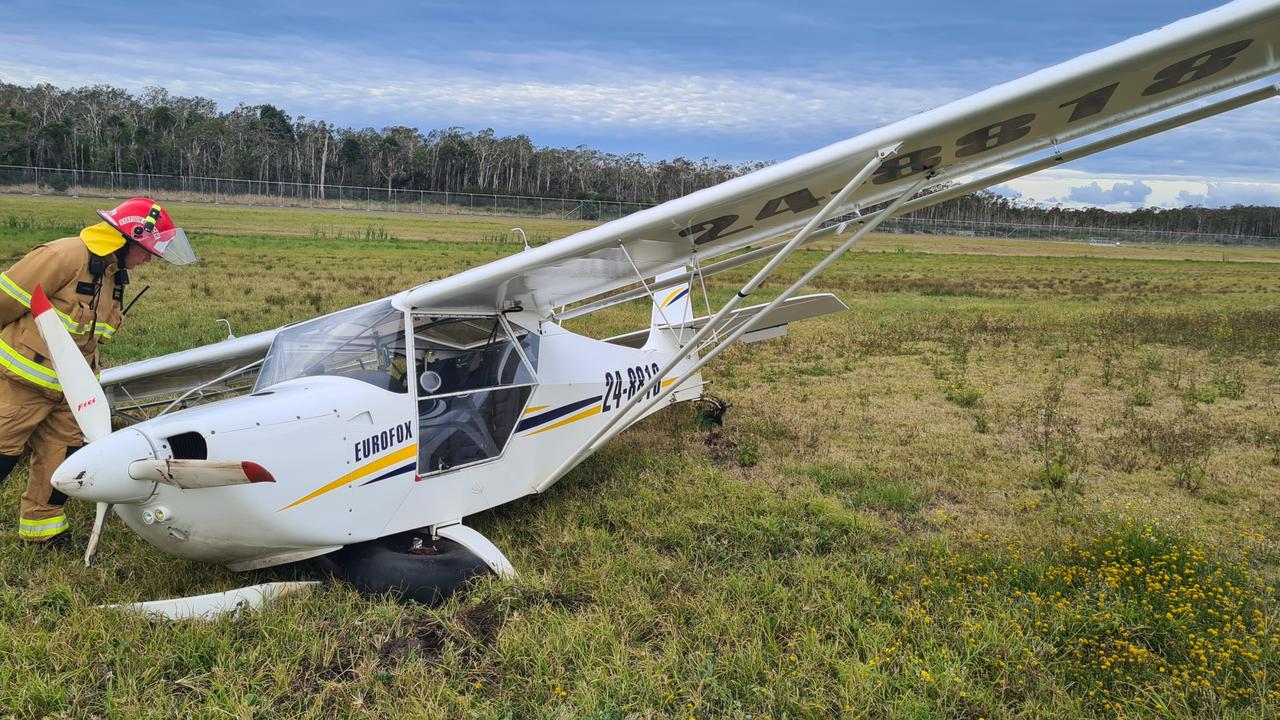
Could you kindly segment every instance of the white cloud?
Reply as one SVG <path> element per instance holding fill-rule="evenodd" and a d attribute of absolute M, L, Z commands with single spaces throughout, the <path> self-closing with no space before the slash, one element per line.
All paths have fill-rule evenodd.
<path fill-rule="evenodd" d="M 39 43 L 18 33 L 0 34 L 0 79 L 21 84 L 48 82 L 63 87 L 103 83 L 135 90 L 158 84 L 175 93 L 211 97 L 224 106 L 270 102 L 296 114 L 325 119 L 350 118 L 351 124 L 416 124 L 428 127 L 459 125 L 475 128 L 492 125 L 529 130 L 575 125 L 596 130 L 714 131 L 749 136 L 826 132 L 844 123 L 848 135 L 918 112 L 964 94 L 966 90 L 902 86 L 889 81 L 851 81 L 812 75 L 723 71 L 715 74 L 674 73 L 658 65 L 624 64 L 627 60 L 564 52 L 500 55 L 481 51 L 445 64 L 409 54 L 389 57 L 336 46 L 319 47 L 298 39 L 276 39 L 269 45 L 237 36 L 219 35 L 153 45 L 145 56 L 136 55 L 133 45 L 104 36 L 66 45 Z"/>
<path fill-rule="evenodd" d="M 1120 204 L 1128 204 L 1135 207 L 1143 206 L 1147 197 L 1152 193 L 1152 188 L 1139 180 L 1130 183 L 1114 182 L 1108 190 L 1104 190 L 1096 180 L 1085 186 L 1072 187 L 1068 196 L 1068 201 L 1101 206 Z"/>
<path fill-rule="evenodd" d="M 1045 205 L 1062 203 L 1064 207 L 1081 207 L 1087 205 L 1100 205 L 1112 210 L 1129 210 L 1140 205 L 1135 204 L 1135 192 L 1143 195 L 1141 205 L 1149 207 L 1182 207 L 1189 204 L 1201 204 L 1208 207 L 1222 207 L 1237 203 L 1280 205 L 1280 183 L 1250 178 L 1217 177 L 1200 175 L 1154 174 L 1135 179 L 1133 174 L 1096 173 L 1059 167 L 1010 181 L 1006 185 L 1022 194 L 1021 202 Z M 1119 196 L 1113 193 L 1116 186 L 1124 186 Z M 1101 196 L 1091 196 L 1095 184 Z"/>
<path fill-rule="evenodd" d="M 1179 204 L 1183 206 L 1204 206 L 1206 195 L 1194 193 L 1187 191 L 1180 191 L 1178 195 Z"/>
<path fill-rule="evenodd" d="M 1235 205 L 1280 206 L 1280 185 L 1261 183 L 1231 182 L 1211 182 L 1206 184 L 1206 192 L 1199 194 L 1184 192 L 1179 194 L 1179 198 L 1187 205 L 1195 205 L 1209 207 L 1229 207 Z"/>

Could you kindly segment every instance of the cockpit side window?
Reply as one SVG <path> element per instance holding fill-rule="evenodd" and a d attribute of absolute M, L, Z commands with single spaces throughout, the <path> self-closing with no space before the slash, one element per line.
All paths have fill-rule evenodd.
<path fill-rule="evenodd" d="M 534 387 L 539 336 L 518 327 L 514 338 L 498 316 L 456 317 L 414 315 L 413 348 L 419 416 L 419 471 L 423 474 L 439 472 L 500 456 Z"/>
<path fill-rule="evenodd" d="M 430 391 L 423 386 L 424 394 L 439 395 L 498 386 L 528 384 L 533 382 L 533 371 L 524 361 L 536 362 L 536 351 L 531 358 L 525 346 L 536 347 L 537 335 L 521 330 L 521 349 L 517 350 L 511 336 L 496 318 L 427 318 L 421 321 L 415 318 L 415 360 L 420 373 L 435 373 L 434 377 L 428 376 L 427 382 L 434 385 Z"/>

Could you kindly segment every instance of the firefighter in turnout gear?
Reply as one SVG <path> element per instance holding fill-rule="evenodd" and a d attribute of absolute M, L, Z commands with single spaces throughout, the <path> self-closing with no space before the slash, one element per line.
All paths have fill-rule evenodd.
<path fill-rule="evenodd" d="M 52 488 L 49 479 L 63 460 L 83 444 L 83 437 L 65 400 L 46 347 L 30 311 L 31 295 L 37 284 L 42 286 L 58 316 L 95 372 L 99 372 L 98 344 L 111 341 L 121 324 L 124 292 L 129 271 L 156 256 L 178 265 L 196 261 L 186 236 L 160 205 L 148 198 L 132 198 L 111 211 L 97 211 L 103 221 L 82 230 L 78 236 L 63 238 L 37 247 L 0 275 L 0 482 L 12 472 L 24 448 L 30 448 L 30 472 L 26 492 L 22 495 L 18 531 L 23 540 L 61 545 L 71 543 L 63 507 L 67 497 Z"/>

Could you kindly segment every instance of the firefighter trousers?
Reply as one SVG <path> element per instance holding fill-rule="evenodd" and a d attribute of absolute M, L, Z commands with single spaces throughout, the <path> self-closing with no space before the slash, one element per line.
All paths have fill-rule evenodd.
<path fill-rule="evenodd" d="M 17 458 L 26 446 L 31 448 L 29 480 L 20 504 L 19 535 L 23 540 L 46 541 L 67 530 L 68 525 L 63 506 L 67 497 L 51 487 L 50 481 L 53 473 L 66 457 L 83 443 L 82 436 L 69 407 L 60 394 L 53 398 L 39 388 L 5 375 L 0 375 L 0 455 Z"/>

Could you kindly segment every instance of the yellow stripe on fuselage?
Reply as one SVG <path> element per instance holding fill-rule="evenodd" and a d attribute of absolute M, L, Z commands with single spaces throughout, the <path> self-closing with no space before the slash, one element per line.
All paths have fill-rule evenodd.
<path fill-rule="evenodd" d="M 416 454 L 416 444 L 412 444 L 407 447 L 365 465 L 333 481 L 292 503 L 281 508 L 277 512 L 289 509 L 342 486 L 364 475 L 384 468 L 402 460 L 412 457 Z"/>
<path fill-rule="evenodd" d="M 595 415 L 601 413 L 601 405 L 596 405 L 560 421 L 537 430 L 529 434 L 529 436 L 536 435 Z"/>
<path fill-rule="evenodd" d="M 551 406 L 545 405 L 541 406 L 537 406 L 531 407 L 524 411 L 523 415 L 528 415 L 539 411 Z"/>
<path fill-rule="evenodd" d="M 602 406 L 596 405 L 555 423 L 528 433 L 526 437 L 535 435 L 564 426 L 595 415 L 602 412 Z M 665 388 L 676 382 L 679 378 L 669 378 L 662 381 L 661 387 Z M 541 409 L 550 406 L 542 406 L 539 408 L 531 408 L 526 414 L 536 409 Z"/>

